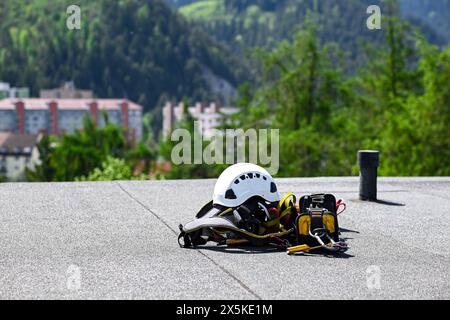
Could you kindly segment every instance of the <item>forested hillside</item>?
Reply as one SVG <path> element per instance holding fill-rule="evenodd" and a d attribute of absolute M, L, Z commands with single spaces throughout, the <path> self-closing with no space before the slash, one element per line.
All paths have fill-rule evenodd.
<path fill-rule="evenodd" d="M 183 5 L 181 2 L 173 3 L 180 5 L 180 12 L 189 19 L 196 22 L 211 33 L 218 40 L 222 41 L 236 50 L 242 51 L 247 48 L 256 47 L 272 48 L 280 41 L 285 39 L 292 40 L 295 31 L 302 25 L 307 15 L 313 16 L 318 26 L 318 36 L 324 41 L 333 41 L 343 46 L 356 57 L 360 52 L 360 42 L 380 42 L 381 37 L 379 33 L 371 31 L 366 28 L 366 21 L 368 17 L 366 10 L 368 6 L 373 4 L 381 6 L 383 14 L 388 14 L 388 1 L 376 0 L 348 0 L 344 1 L 326 0 L 200 0 L 196 1 L 189 1 Z M 413 24 L 423 32 L 431 42 L 440 44 L 444 43 L 444 35 L 448 36 L 450 30 L 448 26 L 448 14 L 449 10 L 447 0 L 415 0 L 408 4 L 409 0 L 401 0 L 401 10 L 405 10 L 404 17 L 414 17 Z M 436 18 L 443 26 L 447 22 L 446 29 L 433 28 L 428 23 Z M 419 14 L 425 14 L 428 18 L 419 19 Z M 394 10 L 399 10 L 392 0 Z M 440 7 L 443 11 L 439 12 Z"/>
<path fill-rule="evenodd" d="M 345 73 L 345 65 L 339 57 L 335 44 L 323 42 L 316 34 L 316 26 L 311 24 L 296 34 L 292 42 L 283 41 L 272 50 L 260 51 L 258 56 L 263 67 L 263 76 L 258 85 L 241 88 L 240 102 L 244 111 L 236 117 L 236 128 L 280 128 L 280 175 L 289 177 L 296 176 L 328 176 L 358 174 L 355 157 L 358 150 L 367 149 L 381 150 L 382 158 L 379 173 L 387 176 L 450 175 L 450 135 L 448 128 L 450 117 L 450 45 L 440 48 L 431 44 L 422 36 L 409 31 L 410 26 L 395 17 L 388 17 L 386 21 L 386 36 L 378 46 L 371 48 L 366 64 L 351 74 Z"/>
<path fill-rule="evenodd" d="M 220 96 L 220 92 L 211 92 L 211 73 L 214 77 L 213 81 L 223 80 L 235 87 L 244 78 L 242 65 L 228 53 L 226 49 L 211 39 L 205 32 L 193 27 L 182 17 L 171 9 L 161 0 L 115 1 L 104 0 L 94 1 L 83 0 L 76 2 L 81 8 L 82 17 L 81 30 L 69 30 L 66 26 L 66 9 L 74 1 L 62 0 L 47 1 L 43 0 L 24 1 L 1 0 L 0 7 L 0 80 L 7 81 L 16 86 L 29 86 L 33 94 L 37 94 L 40 89 L 58 86 L 64 81 L 73 80 L 78 87 L 93 89 L 98 97 L 127 97 L 144 105 L 147 111 L 151 109 L 160 101 L 167 98 L 181 99 L 186 96 L 192 99 L 213 99 Z"/>
<path fill-rule="evenodd" d="M 447 41 L 445 42 L 450 43 L 450 0 L 399 0 L 402 17 L 410 18 L 414 18 L 414 20 L 420 20 L 425 22 L 433 28 L 435 32 L 442 36 Z"/>
<path fill-rule="evenodd" d="M 367 1 L 308 1 L 292 0 L 270 1 L 257 0 L 232 1 L 201 1 L 181 8 L 184 14 L 218 32 L 216 36 L 235 47 L 264 46 L 253 55 L 261 68 L 260 77 L 256 83 L 241 87 L 239 101 L 243 111 L 235 117 L 234 128 L 274 128 L 280 130 L 280 176 L 328 176 L 357 174 L 355 155 L 359 149 L 376 149 L 382 152 L 381 175 L 393 176 L 436 175 L 448 175 L 450 166 L 450 135 L 448 129 L 450 113 L 450 99 L 448 87 L 450 72 L 450 45 L 434 45 L 433 33 L 425 33 L 426 37 L 414 31 L 418 25 L 400 18 L 394 2 L 389 16 L 384 5 L 382 31 L 369 32 L 365 27 Z M 180 167 L 171 172 L 172 177 L 215 176 L 221 170 L 209 171 L 211 167 L 198 165 L 192 168 Z M 347 73 L 349 60 L 344 53 L 349 52 L 359 58 L 353 72 Z M 289 7 L 294 3 L 309 4 L 310 14 L 300 6 Z M 306 22 L 296 25 L 296 20 Z"/>

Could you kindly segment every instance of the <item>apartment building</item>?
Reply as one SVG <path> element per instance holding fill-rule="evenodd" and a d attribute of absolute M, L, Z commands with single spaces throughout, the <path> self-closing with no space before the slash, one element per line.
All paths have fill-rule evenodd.
<path fill-rule="evenodd" d="M 218 103 L 212 102 L 210 104 L 198 102 L 194 106 L 190 106 L 186 109 L 194 119 L 199 122 L 199 129 L 204 137 L 211 137 L 213 134 L 212 130 L 223 124 L 227 117 L 239 111 L 239 108 L 229 107 L 219 107 Z M 175 127 L 176 123 L 182 119 L 184 110 L 183 103 L 179 103 L 167 102 L 163 109 L 163 136 L 167 138 Z"/>
<path fill-rule="evenodd" d="M 61 135 L 67 133 L 72 133 L 77 130 L 82 129 L 83 125 L 83 118 L 87 115 L 91 115 L 97 125 L 101 126 L 105 126 L 103 112 L 108 115 L 109 122 L 123 127 L 127 133 L 129 141 L 136 142 L 142 138 L 143 130 L 143 107 L 128 100 L 120 99 L 52 99 L 38 98 L 16 99 L 7 98 L 0 101 L 0 132 L 12 132 L 22 134 L 27 134 L 36 135 L 40 133 L 46 133 L 54 135 Z"/>

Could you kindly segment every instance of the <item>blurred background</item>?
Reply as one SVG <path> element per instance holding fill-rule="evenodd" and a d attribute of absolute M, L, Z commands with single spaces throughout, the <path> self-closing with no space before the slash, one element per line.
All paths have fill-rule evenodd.
<path fill-rule="evenodd" d="M 78 0 L 76 4 L 69 0 L 1 0 L 0 5 L 0 181 L 84 181 L 134 179 L 184 179 L 216 177 L 225 166 L 200 164 L 176 165 L 171 161 L 171 153 L 176 143 L 170 140 L 170 133 L 178 127 L 193 132 L 197 130 L 206 137 L 216 128 L 267 128 L 280 129 L 280 177 L 313 176 L 345 176 L 357 174 L 356 151 L 362 149 L 377 149 L 383 154 L 379 174 L 387 176 L 450 176 L 450 0 L 164 0 Z M 381 29 L 370 29 L 366 23 L 371 16 L 366 10 L 372 4 L 381 8 Z M 193 126 L 193 120 L 200 122 L 200 129 Z"/>

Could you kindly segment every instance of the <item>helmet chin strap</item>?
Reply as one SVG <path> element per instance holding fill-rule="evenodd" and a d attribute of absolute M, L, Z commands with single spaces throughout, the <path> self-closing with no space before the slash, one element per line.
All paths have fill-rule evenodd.
<path fill-rule="evenodd" d="M 267 219 L 266 221 L 269 221 L 270 219 L 270 215 L 268 210 L 264 205 L 259 202 L 258 203 L 258 207 L 262 210 L 263 210 Z"/>

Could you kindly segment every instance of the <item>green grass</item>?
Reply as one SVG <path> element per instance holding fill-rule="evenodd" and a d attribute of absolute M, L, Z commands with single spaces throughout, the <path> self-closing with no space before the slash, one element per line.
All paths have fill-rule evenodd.
<path fill-rule="evenodd" d="M 220 15 L 224 13 L 224 5 L 223 0 L 202 0 L 204 1 L 199 1 L 188 5 L 182 6 L 180 9 L 181 14 L 190 19 L 203 20 L 209 20 Z"/>

